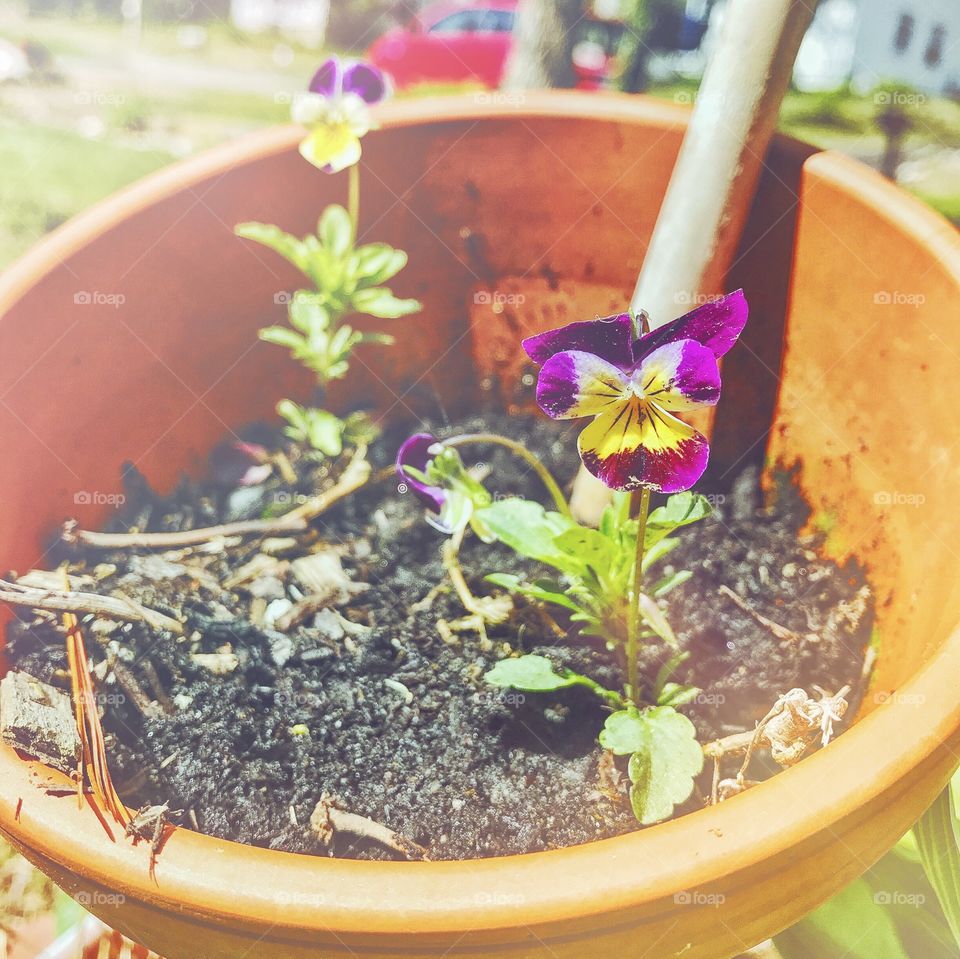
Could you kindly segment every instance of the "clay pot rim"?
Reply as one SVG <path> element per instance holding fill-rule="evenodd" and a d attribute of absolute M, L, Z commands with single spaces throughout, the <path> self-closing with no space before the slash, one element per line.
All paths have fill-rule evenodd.
<path fill-rule="evenodd" d="M 455 933 L 472 929 L 540 928 L 546 938 L 583 925 L 603 927 L 605 916 L 631 907 L 638 923 L 681 891 L 708 889 L 723 879 L 728 890 L 742 874 L 806 842 L 841 841 L 861 806 L 893 787 L 890 797 L 907 788 L 911 772 L 929 760 L 960 727 L 960 704 L 949 678 L 960 673 L 960 632 L 958 628 L 893 699 L 866 716 L 829 748 L 732 802 L 626 836 L 554 851 L 494 859 L 412 864 L 331 860 L 255 848 L 178 829 L 161 853 L 156 882 L 149 877 L 145 847 L 107 841 L 94 814 L 69 798 L 50 797 L 36 787 L 37 769 L 6 747 L 0 748 L 0 830 L 18 844 L 107 890 L 237 928 L 275 927 L 272 936 L 320 929 L 334 935 L 393 936 Z M 0 281 L 0 315 L 31 286 L 71 254 L 130 215 L 225 168 L 291 149 L 300 134 L 292 127 L 261 132 L 169 167 L 118 193 L 54 232 L 11 267 Z M 526 95 L 523 106 L 490 107 L 469 96 L 393 102 L 379 113 L 383 128 L 468 120 L 508 122 L 533 116 L 683 126 L 688 110 L 644 98 L 547 93 Z M 807 159 L 822 180 L 827 178 L 909 234 L 960 281 L 960 240 L 945 221 L 856 161 L 823 152 Z"/>

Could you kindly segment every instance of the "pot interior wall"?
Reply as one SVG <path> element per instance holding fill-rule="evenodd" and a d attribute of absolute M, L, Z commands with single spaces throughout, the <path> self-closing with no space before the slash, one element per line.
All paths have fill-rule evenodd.
<path fill-rule="evenodd" d="M 232 235 L 235 223 L 259 218 L 298 234 L 312 230 L 324 204 L 344 200 L 345 178 L 322 175 L 299 159 L 291 132 L 226 171 L 211 165 L 165 176 L 180 189 L 145 188 L 67 228 L 61 237 L 62 263 L 38 270 L 23 293 L 9 286 L 0 331 L 0 503 L 0 565 L 20 570 L 44 565 L 45 547 L 59 523 L 73 515 L 84 525 L 100 524 L 111 512 L 103 497 L 118 491 L 122 464 L 132 462 L 160 489 L 170 489 L 182 470 L 198 471 L 211 445 L 249 421 L 270 417 L 278 396 L 308 397 L 311 383 L 279 349 L 256 342 L 258 326 L 283 320 L 285 294 L 299 285 L 298 275 L 274 254 Z M 769 443 L 771 461 L 795 464 L 821 524 L 831 524 L 830 549 L 838 556 L 854 553 L 868 564 L 877 590 L 883 651 L 880 689 L 897 688 L 957 621 L 958 590 L 948 587 L 958 520 L 950 507 L 951 406 L 947 395 L 960 334 L 942 322 L 956 301 L 958 274 L 878 199 L 859 195 L 857 176 L 841 183 L 807 148 L 782 140 L 776 146 L 727 287 L 745 286 L 753 313 L 742 348 L 728 359 L 724 400 L 716 418 L 711 482 L 721 489 L 749 459 L 762 460 Z M 398 293 L 423 299 L 421 316 L 367 325 L 399 333 L 396 347 L 362 349 L 334 403 L 372 407 L 395 418 L 450 411 L 477 401 L 526 402 L 516 391 L 518 337 L 553 324 L 626 306 L 682 136 L 682 113 L 654 107 L 635 122 L 516 115 L 385 126 L 364 143 L 362 235 L 406 248 L 411 263 L 395 284 Z M 885 291 L 923 296 L 919 307 L 877 295 Z M 927 497 L 921 506 L 894 505 L 893 498 L 912 493 Z M 784 335 L 787 348 L 777 400 Z"/>

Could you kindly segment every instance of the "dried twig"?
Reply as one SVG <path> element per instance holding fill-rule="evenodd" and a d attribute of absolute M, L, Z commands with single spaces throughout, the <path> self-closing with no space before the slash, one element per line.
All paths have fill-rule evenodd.
<path fill-rule="evenodd" d="M 818 637 L 814 634 L 803 636 L 769 619 L 758 612 L 745 600 L 737 593 L 726 585 L 720 585 L 718 592 L 728 598 L 744 612 L 771 632 L 776 638 L 794 643 L 800 643 L 806 640 L 816 641 Z"/>
<path fill-rule="evenodd" d="M 345 811 L 337 807 L 333 798 L 325 792 L 311 815 L 310 824 L 321 844 L 325 847 L 329 846 L 338 832 L 348 833 L 355 836 L 372 840 L 400 854 L 409 860 L 429 860 L 427 850 L 385 826 L 366 817 Z"/>
<path fill-rule="evenodd" d="M 367 482 L 371 468 L 365 457 L 366 447 L 359 447 L 334 486 L 311 498 L 304 504 L 276 519 L 239 521 L 215 526 L 174 532 L 141 533 L 105 533 L 78 529 L 75 522 L 65 524 L 61 536 L 64 541 L 104 549 L 141 548 L 162 548 L 167 549 L 199 545 L 214 539 L 238 536 L 273 536 L 308 531 L 311 521 L 331 507 L 335 503 L 358 489 Z"/>
<path fill-rule="evenodd" d="M 23 586 L 19 583 L 0 580 L 0 601 L 31 608 L 81 614 L 91 613 L 105 618 L 131 622 L 143 622 L 155 629 L 168 631 L 180 635 L 185 630 L 178 620 L 143 606 L 131 599 L 63 589 L 41 589 Z"/>

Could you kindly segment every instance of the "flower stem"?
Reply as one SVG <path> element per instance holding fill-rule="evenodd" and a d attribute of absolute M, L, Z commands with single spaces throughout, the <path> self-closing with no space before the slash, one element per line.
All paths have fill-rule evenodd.
<path fill-rule="evenodd" d="M 359 225 L 360 190 L 359 168 L 356 163 L 349 167 L 348 196 L 348 211 L 352 226 L 352 242 L 356 243 L 358 237 Z"/>
<path fill-rule="evenodd" d="M 636 704 L 639 696 L 638 663 L 639 636 L 641 628 L 642 616 L 640 604 L 643 584 L 643 563 L 645 534 L 650 500 L 650 489 L 644 488 L 638 493 L 633 493 L 633 499 L 637 509 L 637 519 L 638 523 L 636 553 L 634 563 L 632 592 L 630 598 L 630 612 L 628 622 L 627 653 L 627 697 Z"/>
<path fill-rule="evenodd" d="M 525 461 L 536 473 L 551 495 L 559 512 L 566 517 L 572 518 L 570 507 L 558 483 L 549 471 L 533 453 L 520 443 L 498 434 L 488 433 L 463 434 L 462 435 L 440 441 L 442 445 L 454 447 L 472 444 L 491 444 L 503 446 Z"/>

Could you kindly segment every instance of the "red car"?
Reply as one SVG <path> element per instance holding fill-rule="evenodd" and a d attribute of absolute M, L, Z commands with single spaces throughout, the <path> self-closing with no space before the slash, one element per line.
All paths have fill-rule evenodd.
<path fill-rule="evenodd" d="M 368 53 L 369 59 L 392 77 L 397 87 L 402 88 L 421 83 L 478 82 L 489 88 L 497 88 L 513 41 L 512 34 L 518 0 L 479 0 L 469 3 L 441 0 L 427 6 L 404 25 L 390 30 L 374 43 Z M 609 72 L 612 58 L 622 25 L 586 19 L 581 28 L 581 36 L 574 55 L 579 87 L 591 89 L 602 86 Z"/>

